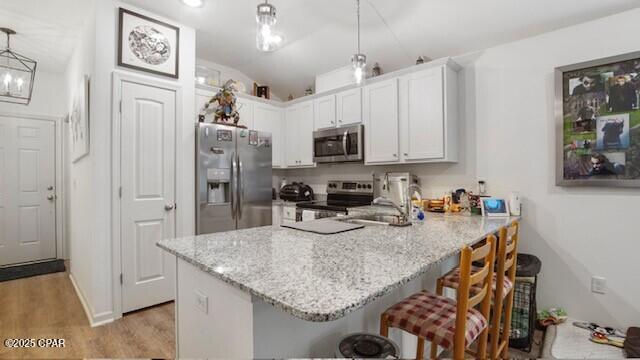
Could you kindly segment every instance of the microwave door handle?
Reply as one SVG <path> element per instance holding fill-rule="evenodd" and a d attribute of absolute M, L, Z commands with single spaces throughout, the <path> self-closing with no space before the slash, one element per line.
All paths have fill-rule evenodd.
<path fill-rule="evenodd" d="M 342 143 L 343 147 L 344 155 L 346 158 L 348 156 L 347 145 L 348 130 L 345 130 L 344 135 L 343 133 Z"/>

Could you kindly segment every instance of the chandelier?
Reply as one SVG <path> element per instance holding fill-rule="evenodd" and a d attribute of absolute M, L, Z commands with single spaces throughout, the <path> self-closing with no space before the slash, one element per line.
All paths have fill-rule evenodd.
<path fill-rule="evenodd" d="M 270 4 L 265 0 L 265 2 L 258 5 L 256 17 L 257 26 L 256 45 L 258 50 L 265 52 L 276 51 L 282 41 L 282 37 L 280 35 L 274 34 L 273 30 L 277 22 L 276 9 L 274 5 Z"/>
<path fill-rule="evenodd" d="M 24 105 L 28 105 L 31 100 L 36 69 L 37 62 L 15 52 L 10 49 L 10 36 L 16 34 L 14 30 L 6 28 L 0 28 L 0 32 L 4 32 L 7 38 L 6 49 L 0 51 L 0 101 Z"/>
<path fill-rule="evenodd" d="M 354 77 L 357 84 L 361 84 L 364 77 L 366 66 L 366 55 L 362 54 L 360 50 L 360 0 L 356 0 L 357 6 L 357 53 L 352 56 L 351 59 L 352 66 L 354 70 Z"/>

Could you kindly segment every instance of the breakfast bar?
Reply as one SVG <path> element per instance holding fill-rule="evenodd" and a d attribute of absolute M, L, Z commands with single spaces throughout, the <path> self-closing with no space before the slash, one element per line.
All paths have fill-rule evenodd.
<path fill-rule="evenodd" d="M 177 302 L 176 309 L 178 357 L 272 358 L 295 357 L 334 357 L 338 339 L 349 333 L 366 331 L 377 333 L 379 316 L 390 305 L 423 288 L 433 288 L 436 278 L 455 265 L 456 255 L 464 245 L 472 245 L 514 219 L 456 215 L 428 214 L 425 222 L 406 227 L 380 226 L 366 226 L 361 229 L 330 235 L 322 235 L 274 226 L 263 227 L 159 241 L 158 246 L 177 257 Z M 413 341 L 410 335 L 391 333 L 390 337 L 400 344 Z M 362 207 L 362 213 L 375 211 Z M 408 349 L 414 346 L 401 346 Z"/>

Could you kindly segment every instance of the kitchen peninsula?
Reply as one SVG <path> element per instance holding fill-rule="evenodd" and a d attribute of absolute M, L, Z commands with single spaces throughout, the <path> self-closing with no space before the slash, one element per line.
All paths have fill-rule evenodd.
<path fill-rule="evenodd" d="M 429 214 L 425 223 L 408 227 L 374 226 L 332 235 L 321 235 L 273 226 L 165 240 L 158 243 L 161 248 L 177 256 L 177 303 L 176 307 L 177 357 L 274 358 L 307 357 L 333 357 L 338 340 L 348 333 L 366 331 L 377 333 L 380 313 L 393 303 L 422 288 L 432 288 L 436 277 L 448 270 L 443 264 L 457 254 L 462 246 L 474 244 L 514 219 L 471 216 Z M 408 335 L 390 334 L 397 342 L 410 341 Z"/>

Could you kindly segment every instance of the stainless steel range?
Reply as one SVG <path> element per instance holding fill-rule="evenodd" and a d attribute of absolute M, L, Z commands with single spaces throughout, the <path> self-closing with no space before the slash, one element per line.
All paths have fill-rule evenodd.
<path fill-rule="evenodd" d="M 301 202 L 296 205 L 298 215 L 296 220 L 300 221 L 344 215 L 347 215 L 349 208 L 370 205 L 373 200 L 373 181 L 346 181 L 334 180 L 327 183 L 327 200 L 323 201 Z"/>

